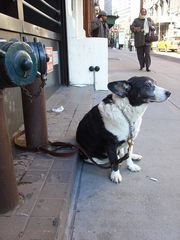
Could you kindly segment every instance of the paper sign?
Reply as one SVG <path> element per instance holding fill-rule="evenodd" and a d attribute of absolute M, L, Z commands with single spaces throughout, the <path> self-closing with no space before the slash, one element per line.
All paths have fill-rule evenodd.
<path fill-rule="evenodd" d="M 49 61 L 47 63 L 47 73 L 49 73 L 53 71 L 54 70 L 53 65 L 53 48 L 51 47 L 46 47 L 45 50 L 46 48 L 46 52 L 49 58 Z"/>
<path fill-rule="evenodd" d="M 59 60 L 58 51 L 53 51 L 53 65 L 57 65 L 59 62 Z"/>

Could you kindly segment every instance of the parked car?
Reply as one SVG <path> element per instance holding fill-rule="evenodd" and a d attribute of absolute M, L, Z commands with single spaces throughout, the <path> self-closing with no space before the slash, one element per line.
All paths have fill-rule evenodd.
<path fill-rule="evenodd" d="M 165 39 L 158 41 L 157 45 L 157 49 L 160 51 L 177 51 L 178 49 L 178 45 L 180 41 L 180 37 L 165 37 L 163 38 Z"/>

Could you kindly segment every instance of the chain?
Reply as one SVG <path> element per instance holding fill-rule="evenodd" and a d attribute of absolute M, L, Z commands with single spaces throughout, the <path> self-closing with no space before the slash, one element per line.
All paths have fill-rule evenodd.
<path fill-rule="evenodd" d="M 125 113 L 124 110 L 121 109 L 121 111 L 123 115 L 127 121 L 129 126 L 129 139 L 133 139 L 133 135 L 134 127 L 131 123 L 131 122 Z"/>

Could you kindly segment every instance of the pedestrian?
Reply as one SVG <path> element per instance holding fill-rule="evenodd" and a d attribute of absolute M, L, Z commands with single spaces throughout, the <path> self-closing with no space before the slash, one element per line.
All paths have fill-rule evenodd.
<path fill-rule="evenodd" d="M 98 15 L 91 23 L 91 36 L 94 37 L 108 38 L 109 30 L 109 29 L 108 25 L 106 21 L 107 21 L 107 13 L 104 11 L 100 11 Z"/>
<path fill-rule="evenodd" d="M 134 19 L 133 23 L 130 26 L 131 31 L 134 33 L 135 46 L 137 51 L 137 55 L 140 66 L 140 70 L 142 70 L 145 66 L 147 72 L 151 72 L 149 68 L 151 64 L 150 49 L 151 51 L 151 43 L 146 40 L 146 36 L 152 31 L 155 31 L 154 24 L 151 18 L 147 17 L 147 10 L 144 8 L 143 7 L 140 11 L 139 17 Z"/>
<path fill-rule="evenodd" d="M 110 42 L 110 47 L 113 48 L 115 47 L 115 41 L 113 37 L 111 37 Z"/>
<path fill-rule="evenodd" d="M 134 45 L 134 39 L 130 38 L 128 42 L 128 45 L 129 51 L 133 51 Z"/>

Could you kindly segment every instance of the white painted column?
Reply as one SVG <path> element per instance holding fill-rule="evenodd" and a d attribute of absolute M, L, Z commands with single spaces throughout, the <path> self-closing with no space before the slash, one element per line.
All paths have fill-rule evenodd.
<path fill-rule="evenodd" d="M 95 83 L 95 90 L 107 90 L 108 76 L 108 43 L 106 38 L 88 38 L 85 36 L 85 32 L 83 28 L 83 0 L 74 1 L 72 10 L 71 1 L 72 0 L 68 0 L 66 3 L 67 26 L 68 44 L 69 73 L 70 79 L 70 84 L 75 85 L 81 85 L 81 86 Z M 94 73 L 89 71 L 89 66 L 100 66 L 100 71 Z"/>

